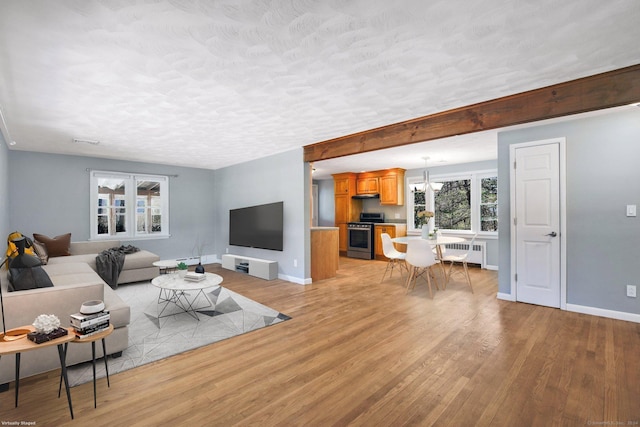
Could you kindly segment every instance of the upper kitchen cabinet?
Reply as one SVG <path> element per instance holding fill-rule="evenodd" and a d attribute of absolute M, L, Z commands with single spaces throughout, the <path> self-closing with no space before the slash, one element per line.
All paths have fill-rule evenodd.
<path fill-rule="evenodd" d="M 380 192 L 379 185 L 379 181 L 378 177 L 370 173 L 362 173 L 358 175 L 356 182 L 357 192 L 358 195 L 369 194 L 377 194 Z"/>
<path fill-rule="evenodd" d="M 380 205 L 404 205 L 404 184 L 405 170 L 400 168 L 387 169 L 389 170 L 380 171 L 379 179 L 380 191 Z"/>
<path fill-rule="evenodd" d="M 334 182 L 334 196 L 343 195 L 347 195 L 351 196 L 355 191 L 356 173 L 343 173 L 339 174 L 333 174 Z"/>

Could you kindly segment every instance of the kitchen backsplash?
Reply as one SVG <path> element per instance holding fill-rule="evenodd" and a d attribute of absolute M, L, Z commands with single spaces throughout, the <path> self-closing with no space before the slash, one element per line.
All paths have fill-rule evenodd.
<path fill-rule="evenodd" d="M 379 199 L 372 199 L 368 200 L 363 200 L 363 212 L 383 212 L 385 216 L 385 223 L 406 223 L 407 214 L 406 213 L 406 206 L 393 206 L 381 205 Z"/>

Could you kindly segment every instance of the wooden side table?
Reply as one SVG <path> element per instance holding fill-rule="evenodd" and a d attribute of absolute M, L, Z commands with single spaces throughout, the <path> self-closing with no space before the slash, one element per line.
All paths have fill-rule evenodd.
<path fill-rule="evenodd" d="M 68 334 L 62 337 L 49 341 L 37 344 L 26 337 L 12 341 L 0 341 L 0 357 L 6 355 L 15 354 L 16 379 L 15 390 L 15 406 L 18 407 L 19 385 L 20 355 L 25 352 L 44 348 L 57 345 L 61 368 L 61 381 L 64 380 L 69 408 L 72 420 L 74 418 L 71 398 L 67 375 L 66 364 L 66 344 L 75 338 L 72 328 L 67 328 Z M 27 329 L 30 331 L 36 331 L 32 325 L 20 327 L 20 329 Z"/>
<path fill-rule="evenodd" d="M 114 328 L 113 324 L 110 324 L 109 327 L 102 331 L 84 338 L 80 338 L 72 332 L 74 338 L 69 342 L 74 343 L 91 343 L 92 347 L 92 357 L 93 379 L 94 403 L 94 408 L 97 408 L 96 387 L 96 364 L 95 347 L 96 341 L 101 340 L 102 344 L 104 362 L 108 387 L 110 387 L 109 376 L 105 338 L 113 332 Z M 61 388 L 63 379 L 61 375 L 58 395 L 60 398 Z M 67 342 L 64 349 L 65 353 L 67 348 L 68 342 Z"/>

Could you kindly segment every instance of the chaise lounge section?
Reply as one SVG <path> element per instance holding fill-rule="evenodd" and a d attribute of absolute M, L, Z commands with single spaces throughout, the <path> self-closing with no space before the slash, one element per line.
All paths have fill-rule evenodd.
<path fill-rule="evenodd" d="M 62 326 L 69 327 L 69 315 L 78 312 L 82 303 L 91 300 L 102 300 L 111 316 L 110 320 L 114 327 L 114 332 L 106 338 L 107 354 L 113 354 L 121 352 L 128 347 L 128 326 L 130 322 L 130 307 L 103 281 L 95 270 L 95 257 L 100 251 L 121 245 L 119 241 L 112 240 L 97 242 L 72 242 L 70 249 L 71 256 L 51 257 L 46 265 L 42 267 L 48 274 L 54 286 L 12 292 L 8 292 L 8 280 L 7 271 L 3 268 L 0 274 L 5 312 L 6 330 L 31 324 L 39 314 L 54 314 L 60 319 Z M 125 263 L 118 284 L 149 280 L 159 274 L 158 268 L 151 265 L 160 257 L 150 252 L 142 250 L 125 256 Z M 20 378 L 22 378 L 59 368 L 59 361 L 56 347 L 47 347 L 39 351 L 27 352 L 21 356 Z M 91 345 L 74 345 L 68 347 L 67 358 L 67 366 L 91 360 Z M 4 384 L 15 380 L 15 357 L 3 357 L 0 361 L 0 384 Z M 97 355 L 102 355 L 101 347 L 97 346 Z"/>

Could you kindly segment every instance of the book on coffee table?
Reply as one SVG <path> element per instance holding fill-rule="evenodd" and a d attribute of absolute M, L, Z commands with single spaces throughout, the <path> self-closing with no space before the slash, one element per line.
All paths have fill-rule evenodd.
<path fill-rule="evenodd" d="M 185 280 L 194 281 L 200 281 L 205 279 L 206 277 L 204 273 L 188 272 L 187 272 L 184 278 Z"/>

